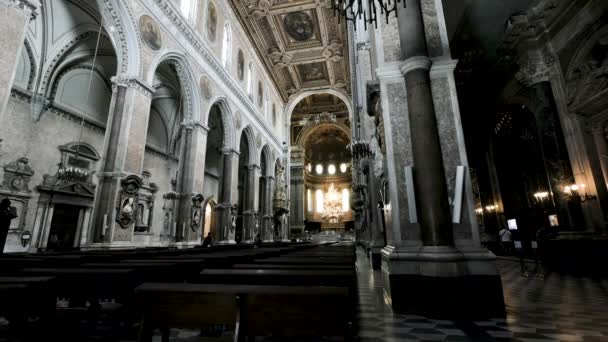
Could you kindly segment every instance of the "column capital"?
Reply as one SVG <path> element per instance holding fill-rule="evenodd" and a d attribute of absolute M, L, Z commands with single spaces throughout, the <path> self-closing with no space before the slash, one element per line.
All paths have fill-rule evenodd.
<path fill-rule="evenodd" d="M 112 77 L 111 80 L 113 89 L 117 87 L 131 88 L 137 90 L 145 96 L 151 99 L 156 90 L 156 89 L 137 77 L 131 76 L 124 74 L 119 74 Z"/>
<path fill-rule="evenodd" d="M 23 11 L 30 13 L 30 22 L 36 19 L 38 14 L 37 10 L 40 5 L 39 1 L 31 0 L 0 0 L 0 3 L 4 3 L 10 6 L 14 6 Z"/>
<path fill-rule="evenodd" d="M 403 76 L 410 72 L 419 69 L 430 70 L 432 65 L 432 61 L 426 56 L 417 56 L 406 59 L 401 65 L 400 70 Z"/>
<path fill-rule="evenodd" d="M 220 152 L 225 155 L 233 154 L 237 156 L 241 154 L 236 150 L 233 148 L 229 147 L 225 147 L 220 149 Z"/>

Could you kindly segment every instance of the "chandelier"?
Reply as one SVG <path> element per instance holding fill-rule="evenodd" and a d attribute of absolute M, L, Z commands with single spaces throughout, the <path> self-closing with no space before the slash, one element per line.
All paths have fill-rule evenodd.
<path fill-rule="evenodd" d="M 345 20 L 355 22 L 357 19 L 363 21 L 365 30 L 367 30 L 368 24 L 374 24 L 374 27 L 377 28 L 378 14 L 384 15 L 387 23 L 388 23 L 389 15 L 394 12 L 396 17 L 398 16 L 397 7 L 399 3 L 403 3 L 403 7 L 406 8 L 406 0 L 332 0 L 332 8 L 334 12 L 334 16 L 343 17 Z M 364 3 L 366 3 L 365 9 L 364 7 Z"/>

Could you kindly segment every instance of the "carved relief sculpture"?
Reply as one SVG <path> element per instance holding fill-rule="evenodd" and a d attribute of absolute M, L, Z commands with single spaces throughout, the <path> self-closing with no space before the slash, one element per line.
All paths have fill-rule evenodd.
<path fill-rule="evenodd" d="M 30 180 L 34 173 L 34 172 L 29 165 L 29 160 L 26 158 L 19 158 L 18 160 L 9 163 L 4 166 L 4 178 L 2 186 L 4 188 L 14 192 L 23 192 L 28 193 L 30 192 L 29 185 Z"/>
<path fill-rule="evenodd" d="M 202 222 L 203 211 L 201 206 L 204 201 L 203 195 L 197 194 L 192 198 L 191 219 L 191 223 L 190 225 L 192 232 L 196 232 L 200 229 Z"/>
<path fill-rule="evenodd" d="M 135 229 L 136 232 L 149 232 L 153 216 L 154 205 L 157 191 L 158 191 L 158 186 L 154 183 L 150 182 L 151 173 L 148 171 L 142 171 L 142 184 L 138 193 L 137 218 Z"/>
<path fill-rule="evenodd" d="M 247 7 L 249 11 L 249 15 L 251 15 L 254 19 L 258 20 L 268 15 L 270 11 L 270 9 L 273 5 L 274 0 L 245 0 L 244 2 Z"/>
<path fill-rule="evenodd" d="M 143 184 L 142 179 L 139 177 L 134 175 L 130 175 L 121 180 L 121 188 L 116 210 L 117 210 L 116 221 L 120 226 L 121 228 L 126 229 L 135 224 L 135 220 L 138 208 L 138 193 Z"/>

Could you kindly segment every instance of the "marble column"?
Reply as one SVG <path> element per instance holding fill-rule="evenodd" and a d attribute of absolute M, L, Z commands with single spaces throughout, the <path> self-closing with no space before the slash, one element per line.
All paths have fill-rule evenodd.
<path fill-rule="evenodd" d="M 192 198 L 193 194 L 192 183 L 193 171 L 191 167 L 192 163 L 191 159 L 194 154 L 192 148 L 192 142 L 193 124 L 182 124 L 182 138 L 181 154 L 179 162 L 179 178 L 177 184 L 179 199 L 177 205 L 177 211 L 176 224 L 178 228 L 175 233 L 175 242 L 187 241 L 191 231 L 190 227 L 191 217 Z"/>
<path fill-rule="evenodd" d="M 304 231 L 305 206 L 304 205 L 306 198 L 305 199 L 304 178 L 304 166 L 297 166 L 292 164 L 291 168 L 290 191 L 290 210 L 289 221 L 290 230 L 297 232 L 298 235 L 302 235 Z"/>
<path fill-rule="evenodd" d="M 382 220 L 381 213 L 377 203 L 381 203 L 380 192 L 380 185 L 379 180 L 373 172 L 373 161 L 368 161 L 367 168 L 363 171 L 367 173 L 367 179 L 366 183 L 368 191 L 366 197 L 367 225 L 367 229 L 369 229 L 367 246 L 373 269 L 381 269 L 381 250 L 385 247 L 384 234 L 384 226 Z"/>
<path fill-rule="evenodd" d="M 600 123 L 595 126 L 592 131 L 596 148 L 602 171 L 604 178 L 604 183 L 608 185 L 608 144 L 606 138 L 606 131 L 604 128 L 604 123 Z"/>
<path fill-rule="evenodd" d="M 265 197 L 264 195 L 265 202 L 263 207 L 265 211 L 261 214 L 262 216 L 262 225 L 263 237 L 264 242 L 273 242 L 273 204 L 272 202 L 275 185 L 275 176 L 267 176 L 265 184 Z"/>
<path fill-rule="evenodd" d="M 239 154 L 233 149 L 227 148 L 223 150 L 223 157 L 222 168 L 223 174 L 221 178 L 221 182 L 219 203 L 216 205 L 217 225 L 218 234 L 217 241 L 218 244 L 235 244 L 235 223 L 238 209 L 233 211 L 232 207 L 237 204 L 236 201 L 238 196 L 236 184 L 238 183 L 238 174 Z"/>
<path fill-rule="evenodd" d="M 246 188 L 244 192 L 246 197 L 243 202 L 245 206 L 243 209 L 243 243 L 253 243 L 255 238 L 254 231 L 255 228 L 256 200 L 259 190 L 259 179 L 260 167 L 257 165 L 250 165 L 247 170 L 247 175 Z"/>
<path fill-rule="evenodd" d="M 0 32 L 3 32 L 0 36 L 0 75 L 0 122 L 2 122 L 4 117 L 18 65 L 18 60 L 22 51 L 28 26 L 31 20 L 35 19 L 37 11 L 37 3 L 30 0 L 0 0 Z"/>
<path fill-rule="evenodd" d="M 454 77 L 455 61 L 451 59 L 447 30 L 441 0 L 406 0 L 407 8 L 399 7 L 398 28 L 401 62 L 396 62 L 403 78 L 399 83 L 393 80 L 389 84 L 381 79 L 381 93 L 387 145 L 387 163 L 390 199 L 385 208 L 390 231 L 388 245 L 382 251 L 382 270 L 386 285 L 384 289 L 386 298 L 390 298 L 394 310 L 429 315 L 461 316 L 502 314 L 504 310 L 501 280 L 492 254 L 480 245 L 478 228 L 474 212 L 474 202 Z M 412 173 L 411 183 L 406 176 L 406 167 L 411 167 Z M 403 155 L 402 159 L 390 160 L 395 151 Z M 451 208 L 449 198 L 460 205 Z"/>
<path fill-rule="evenodd" d="M 123 229 L 116 222 L 117 211 L 115 206 L 120 195 L 121 187 L 120 182 L 125 176 L 132 175 L 140 176 L 142 172 L 146 140 L 149 112 L 151 105 L 151 99 L 154 89 L 139 79 L 130 78 L 125 75 L 119 75 L 112 78 L 113 86 L 113 92 L 105 139 L 101 171 L 98 175 L 99 179 L 95 200 L 95 208 L 93 216 L 94 234 L 93 242 L 98 243 L 112 243 L 129 244 L 133 235 L 132 229 Z"/>

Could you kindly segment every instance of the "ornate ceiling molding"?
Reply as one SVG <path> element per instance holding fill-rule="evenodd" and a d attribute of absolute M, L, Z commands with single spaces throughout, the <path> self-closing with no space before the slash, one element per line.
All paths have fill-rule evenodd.
<path fill-rule="evenodd" d="M 341 89 L 349 95 L 351 91 L 351 67 L 349 58 L 347 25 L 343 22 L 339 23 L 333 15 L 329 1 L 325 0 L 230 0 L 231 5 L 254 45 L 259 56 L 285 101 L 292 95 L 302 91 L 326 89 Z"/>

